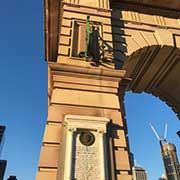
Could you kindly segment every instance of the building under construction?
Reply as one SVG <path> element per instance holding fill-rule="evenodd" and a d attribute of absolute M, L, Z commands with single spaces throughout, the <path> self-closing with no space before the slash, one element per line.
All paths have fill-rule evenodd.
<path fill-rule="evenodd" d="M 133 166 L 132 169 L 133 180 L 147 180 L 147 174 L 144 168 L 137 166 Z"/>
<path fill-rule="evenodd" d="M 168 180 L 180 180 L 180 165 L 178 160 L 177 153 L 175 145 L 166 141 L 167 129 L 167 123 L 165 127 L 164 137 L 160 137 L 153 126 L 151 125 L 150 125 L 160 144 L 161 153 L 164 165 L 166 175 L 167 179 Z"/>
<path fill-rule="evenodd" d="M 161 152 L 162 156 L 165 169 L 167 178 L 169 180 L 180 180 L 180 170 L 179 166 L 180 167 L 178 159 L 175 145 L 171 143 L 163 143 L 165 144 L 160 143 L 161 147 Z"/>

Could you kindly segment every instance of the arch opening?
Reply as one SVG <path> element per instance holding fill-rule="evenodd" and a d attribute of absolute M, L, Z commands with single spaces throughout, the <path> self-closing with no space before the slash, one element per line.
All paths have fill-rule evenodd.
<path fill-rule="evenodd" d="M 145 169 L 147 173 L 148 179 L 157 179 L 164 173 L 163 164 L 161 156 L 159 142 L 156 138 L 151 129 L 149 123 L 151 123 L 154 125 L 160 136 L 164 136 L 164 132 L 165 124 L 166 122 L 168 125 L 167 138 L 167 142 L 170 142 L 176 145 L 177 153 L 180 160 L 180 142 L 178 137 L 176 133 L 179 127 L 179 122 L 177 117 L 172 110 L 170 110 L 168 106 L 163 102 L 155 97 L 146 93 L 137 94 L 129 91 L 130 92 L 126 92 L 125 98 L 126 114 L 128 130 L 128 136 L 130 143 L 130 149 L 133 154 L 136 161 L 136 166 L 141 166 Z"/>
<path fill-rule="evenodd" d="M 132 92 L 137 93 L 145 92 L 153 95 L 157 97 L 166 103 L 177 115 L 180 120 L 180 77 L 180 49 L 174 46 L 162 45 L 151 45 L 153 46 L 148 46 L 137 50 L 130 55 L 123 65 L 123 69 L 127 71 L 126 77 L 133 79 L 132 80 L 127 90 L 131 90 Z"/>

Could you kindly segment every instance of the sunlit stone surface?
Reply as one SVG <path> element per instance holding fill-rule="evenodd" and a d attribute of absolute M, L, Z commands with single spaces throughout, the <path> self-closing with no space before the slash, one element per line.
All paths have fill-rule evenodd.
<path fill-rule="evenodd" d="M 123 0 L 125 1 L 134 2 L 143 3 L 145 4 L 158 6 L 163 7 L 171 8 L 180 9 L 180 1 L 178 0 Z"/>

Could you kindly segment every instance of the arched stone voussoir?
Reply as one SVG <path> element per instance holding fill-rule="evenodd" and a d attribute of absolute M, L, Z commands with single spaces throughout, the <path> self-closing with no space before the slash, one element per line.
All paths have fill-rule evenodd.
<path fill-rule="evenodd" d="M 132 80 L 127 90 L 131 90 L 136 93 L 146 92 L 160 98 L 161 100 L 165 101 L 168 106 L 170 106 L 180 119 L 180 77 L 180 48 L 176 46 L 172 46 L 163 44 L 161 45 L 154 45 L 142 48 L 132 53 L 129 57 L 125 62 L 122 68 L 127 71 L 126 76 Z"/>
<path fill-rule="evenodd" d="M 158 28 L 154 31 L 149 31 L 139 30 L 139 31 L 131 29 L 126 29 L 125 31 L 126 33 L 131 35 L 130 37 L 126 37 L 127 51 L 126 55 L 129 56 L 142 50 L 143 51 L 144 51 L 148 48 L 157 47 L 164 47 L 166 46 L 174 48 L 180 48 L 180 34 L 176 34 L 175 32 L 168 30 L 170 29 L 164 29 Z"/>
<path fill-rule="evenodd" d="M 180 119 L 180 104 L 178 102 L 174 101 L 170 98 L 162 96 L 162 94 L 157 94 L 157 92 L 150 92 L 152 93 L 146 92 L 147 93 L 152 95 L 158 98 L 164 102 L 172 109 L 179 119 Z M 175 105 L 177 106 L 174 106 Z"/>

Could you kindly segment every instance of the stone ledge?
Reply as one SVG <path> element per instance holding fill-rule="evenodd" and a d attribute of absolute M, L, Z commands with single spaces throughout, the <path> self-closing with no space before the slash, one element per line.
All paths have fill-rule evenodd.
<path fill-rule="evenodd" d="M 77 73 L 93 75 L 104 76 L 112 77 L 117 78 L 122 78 L 128 80 L 126 81 L 130 81 L 130 78 L 125 78 L 126 71 L 124 70 L 114 70 L 104 69 L 96 67 L 96 68 L 76 66 L 68 65 L 59 63 L 55 63 L 49 62 L 48 64 L 51 69 L 51 70 L 56 71 L 72 72 Z"/>

